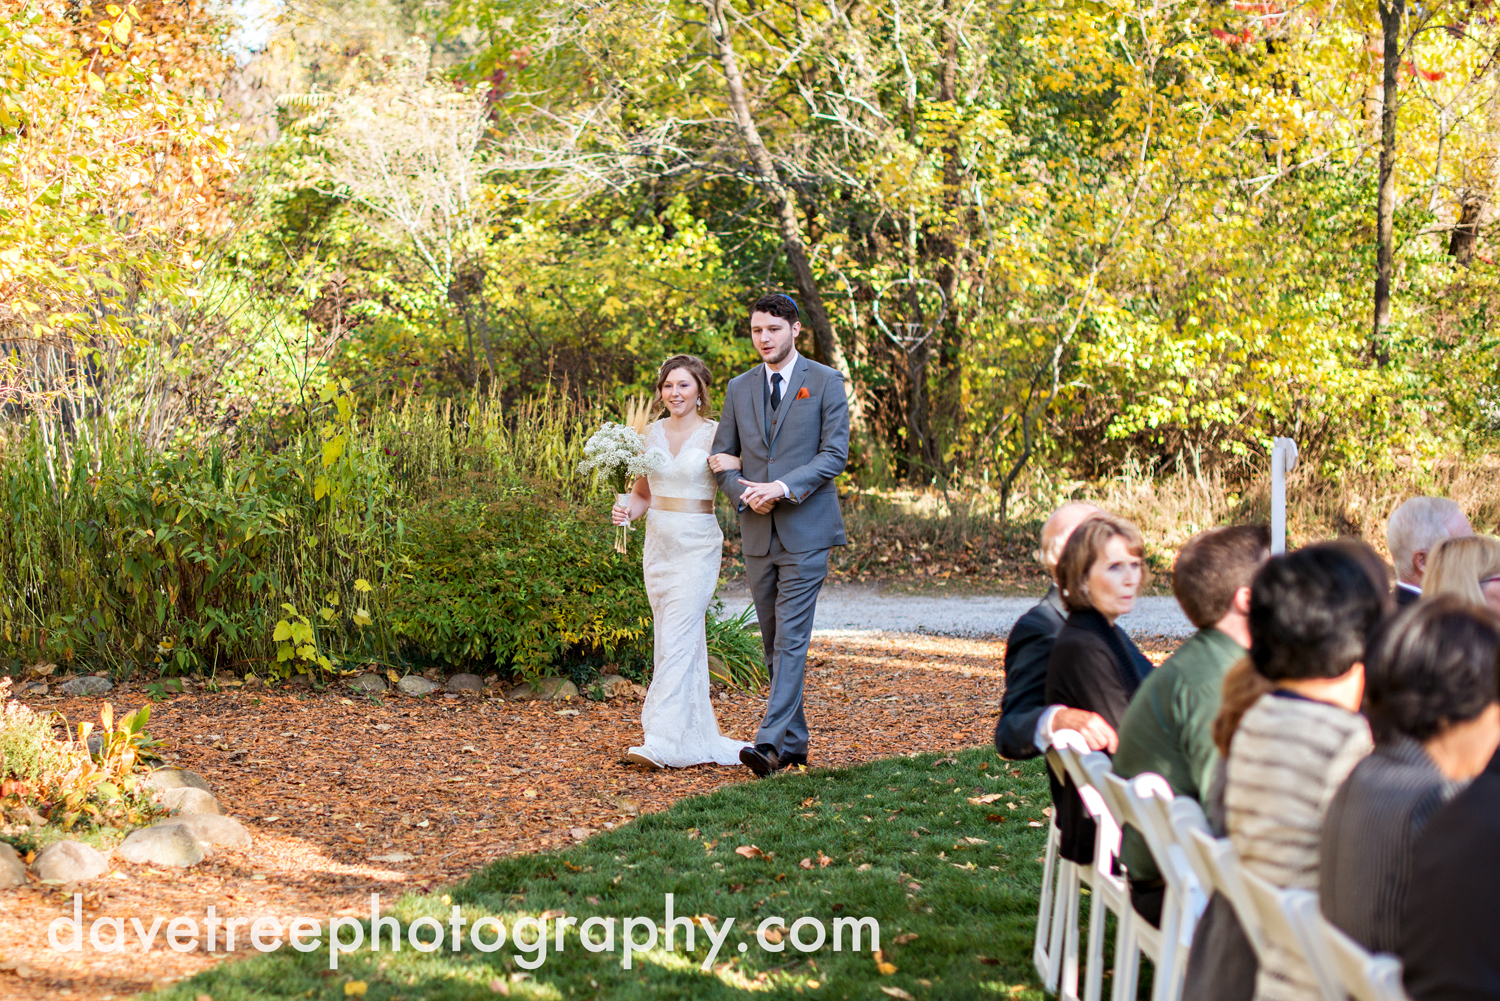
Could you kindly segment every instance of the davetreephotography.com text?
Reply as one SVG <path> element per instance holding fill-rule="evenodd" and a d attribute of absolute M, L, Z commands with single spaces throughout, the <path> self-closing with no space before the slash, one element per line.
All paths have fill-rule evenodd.
<path fill-rule="evenodd" d="M 620 953 L 622 968 L 631 969 L 634 957 L 658 949 L 691 952 L 704 940 L 710 950 L 700 966 L 706 971 L 713 967 L 737 922 L 735 917 L 676 915 L 673 894 L 667 893 L 662 916 L 590 917 L 581 919 L 556 911 L 516 917 L 509 924 L 493 914 L 467 919 L 456 904 L 446 922 L 428 914 L 404 923 L 380 912 L 380 894 L 371 894 L 367 931 L 364 919 L 345 915 L 329 919 L 326 925 L 312 917 L 220 917 L 210 905 L 204 917 L 177 916 L 150 920 L 104 916 L 84 921 L 81 894 L 74 894 L 73 915 L 55 918 L 47 930 L 50 947 L 60 952 L 123 952 L 133 944 L 146 951 L 159 941 L 173 951 L 231 952 L 247 947 L 270 953 L 286 946 L 305 953 L 328 947 L 330 970 L 337 970 L 341 956 L 362 950 L 395 952 L 407 947 L 418 952 L 461 951 L 465 944 L 483 953 L 493 953 L 510 941 L 517 965 L 529 970 L 539 969 L 550 956 L 569 948 L 568 933 L 574 929 L 577 945 L 592 953 Z M 827 923 L 813 916 L 790 918 L 771 914 L 756 924 L 752 940 L 764 952 L 869 951 L 880 951 L 880 923 L 873 917 L 838 917 Z M 751 942 L 741 940 L 736 947 L 741 954 L 749 950 Z"/>

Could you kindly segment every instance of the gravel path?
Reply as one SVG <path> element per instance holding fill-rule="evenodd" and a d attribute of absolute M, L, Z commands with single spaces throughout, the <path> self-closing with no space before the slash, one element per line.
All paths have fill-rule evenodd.
<path fill-rule="evenodd" d="M 814 636 L 834 638 L 883 633 L 924 633 L 949 636 L 980 637 L 1005 636 L 1018 618 L 1034 605 L 1038 598 L 972 595 L 938 596 L 882 593 L 879 587 L 833 584 L 823 587 L 816 612 Z M 1172 597 L 1151 596 L 1140 599 L 1135 610 L 1118 621 L 1133 636 L 1186 637 L 1195 630 Z M 734 615 L 750 605 L 749 593 L 741 584 L 720 592 L 727 610 Z"/>

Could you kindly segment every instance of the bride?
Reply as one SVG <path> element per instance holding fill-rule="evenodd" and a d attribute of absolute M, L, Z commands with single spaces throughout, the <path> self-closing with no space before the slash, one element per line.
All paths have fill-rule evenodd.
<path fill-rule="evenodd" d="M 682 767 L 705 763 L 740 766 L 739 752 L 746 744 L 721 735 L 710 699 L 705 616 L 719 579 L 723 539 L 714 511 L 716 484 L 707 464 L 717 422 L 702 417 L 712 376 L 701 358 L 680 354 L 667 360 L 658 371 L 657 393 L 668 414 L 647 428 L 646 451 L 659 450 L 665 455 L 658 471 L 637 480 L 627 506 L 615 505 L 611 518 L 617 526 L 648 514 L 644 548 L 644 579 L 654 618 L 654 671 L 642 712 L 644 744 L 628 749 L 627 759 L 657 768 Z"/>

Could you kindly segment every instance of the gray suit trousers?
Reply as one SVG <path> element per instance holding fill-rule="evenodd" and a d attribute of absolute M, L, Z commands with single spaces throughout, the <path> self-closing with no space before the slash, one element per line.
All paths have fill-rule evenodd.
<path fill-rule="evenodd" d="M 806 662 L 817 599 L 827 573 L 830 548 L 796 553 L 787 552 L 773 531 L 767 556 L 745 556 L 746 575 L 762 632 L 766 662 L 771 678 L 766 713 L 754 743 L 775 745 L 779 755 L 807 754 L 808 730 L 803 708 L 803 690 Z"/>

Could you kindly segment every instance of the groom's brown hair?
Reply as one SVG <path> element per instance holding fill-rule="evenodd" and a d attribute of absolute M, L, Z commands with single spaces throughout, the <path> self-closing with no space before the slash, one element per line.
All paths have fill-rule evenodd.
<path fill-rule="evenodd" d="M 765 313 L 785 320 L 789 326 L 800 322 L 800 312 L 794 300 L 789 296 L 783 293 L 768 293 L 759 297 L 751 307 L 751 315 L 757 312 Z"/>

